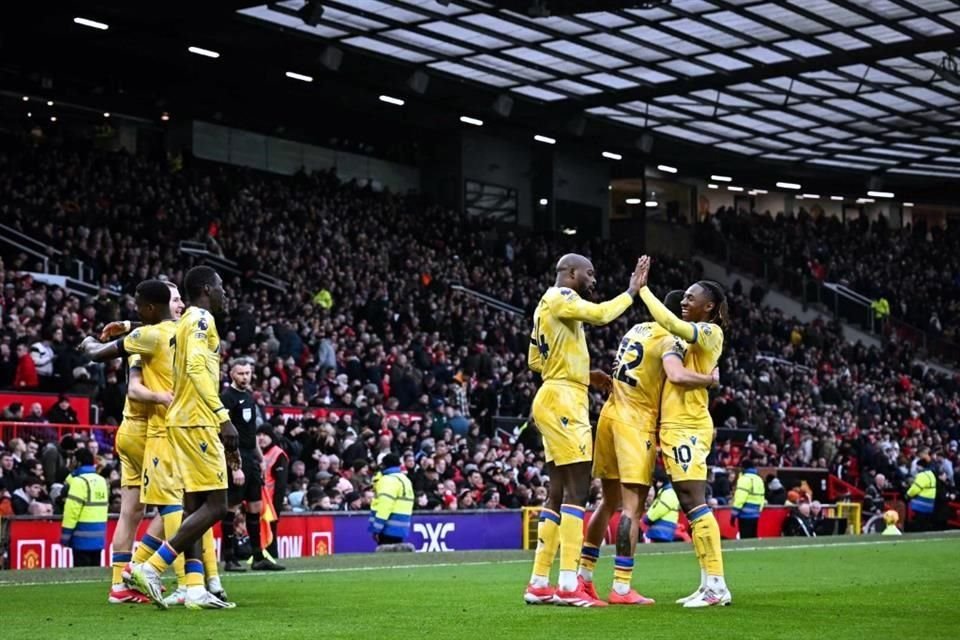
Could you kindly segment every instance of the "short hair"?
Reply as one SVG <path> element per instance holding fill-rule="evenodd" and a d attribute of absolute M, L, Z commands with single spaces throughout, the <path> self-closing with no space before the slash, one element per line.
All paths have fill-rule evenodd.
<path fill-rule="evenodd" d="M 401 462 L 400 457 L 393 453 L 385 455 L 381 461 L 381 467 L 384 469 L 400 466 Z"/>
<path fill-rule="evenodd" d="M 190 300 L 192 301 L 203 295 L 203 288 L 206 286 L 214 286 L 216 281 L 217 273 L 213 268 L 206 265 L 200 265 L 192 268 L 188 271 L 184 279 L 184 287 Z"/>
<path fill-rule="evenodd" d="M 89 450 L 85 448 L 81 448 L 77 450 L 76 457 L 77 461 L 80 466 L 88 466 L 94 464 L 94 457 L 93 453 Z"/>
<path fill-rule="evenodd" d="M 241 356 L 234 359 L 230 364 L 230 371 L 232 371 L 235 367 L 240 366 L 249 366 L 254 367 L 255 364 L 253 358 L 246 356 Z"/>
<path fill-rule="evenodd" d="M 159 305 L 165 305 L 169 304 L 171 295 L 169 287 L 163 282 L 155 279 L 143 281 L 136 286 L 136 295 L 137 299 L 145 303 Z"/>
<path fill-rule="evenodd" d="M 39 485 L 43 486 L 44 482 L 41 478 L 37 476 L 32 474 L 28 474 L 25 478 L 23 484 L 24 487 L 35 485 Z"/>
<path fill-rule="evenodd" d="M 672 290 L 664 297 L 664 305 L 675 315 L 679 317 L 682 312 L 681 305 L 685 292 L 681 290 Z"/>

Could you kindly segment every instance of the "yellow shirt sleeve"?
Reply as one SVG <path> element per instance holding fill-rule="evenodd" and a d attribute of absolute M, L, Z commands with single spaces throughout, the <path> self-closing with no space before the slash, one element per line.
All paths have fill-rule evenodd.
<path fill-rule="evenodd" d="M 143 365 L 142 358 L 139 354 L 133 354 L 128 357 L 128 366 L 130 370 L 139 368 L 142 369 Z"/>
<path fill-rule="evenodd" d="M 633 298 L 629 293 L 625 292 L 610 300 L 598 304 L 584 300 L 574 291 L 570 289 L 561 289 L 561 295 L 554 297 L 551 301 L 551 307 L 555 315 L 560 319 L 581 321 L 593 325 L 604 325 L 610 323 L 624 313 L 633 304 Z"/>
<path fill-rule="evenodd" d="M 207 366 L 207 360 L 210 350 L 208 344 L 207 324 L 205 319 L 201 318 L 196 325 L 186 332 L 186 342 L 184 350 L 186 361 L 186 373 L 197 394 L 206 406 L 215 413 L 223 409 L 223 405 L 220 399 L 216 382 L 212 379 Z"/>
<path fill-rule="evenodd" d="M 658 348 L 660 351 L 660 357 L 665 358 L 669 356 L 678 356 L 682 361 L 685 357 L 689 346 L 679 337 L 672 335 L 663 338 L 658 344 Z"/>
<path fill-rule="evenodd" d="M 124 349 L 128 354 L 147 355 L 154 353 L 157 348 L 158 333 L 149 326 L 145 326 L 135 330 L 123 339 L 123 345 Z"/>
<path fill-rule="evenodd" d="M 696 334 L 696 330 L 693 323 L 687 322 L 673 314 L 656 296 L 648 287 L 643 287 L 640 291 L 640 296 L 657 323 L 672 334 L 680 337 L 689 342 L 695 342 Z"/>
<path fill-rule="evenodd" d="M 723 333 L 719 326 L 711 323 L 702 322 L 691 325 L 695 328 L 694 339 L 690 341 L 706 352 L 718 352 L 722 350 L 723 340 Z"/>

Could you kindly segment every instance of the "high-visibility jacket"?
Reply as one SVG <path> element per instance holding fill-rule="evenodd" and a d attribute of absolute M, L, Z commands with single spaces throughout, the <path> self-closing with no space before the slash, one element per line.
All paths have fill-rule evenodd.
<path fill-rule="evenodd" d="M 902 535 L 902 533 L 896 524 L 890 524 L 886 525 L 885 529 L 882 531 L 881 535 Z"/>
<path fill-rule="evenodd" d="M 877 300 L 875 300 L 871 303 L 871 307 L 873 310 L 877 319 L 883 319 L 890 315 L 890 307 L 889 302 L 884 298 L 882 297 Z"/>
<path fill-rule="evenodd" d="M 374 489 L 375 495 L 372 505 L 368 529 L 369 533 L 387 535 L 405 540 L 409 533 L 411 525 L 414 502 L 414 490 L 409 479 L 402 471 L 400 467 L 391 467 L 378 474 L 374 479 Z"/>
<path fill-rule="evenodd" d="M 649 525 L 646 534 L 648 539 L 665 542 L 670 542 L 674 540 L 676 530 L 679 517 L 680 507 L 679 500 L 676 493 L 671 484 L 667 483 L 660 490 L 643 519 L 644 524 Z"/>
<path fill-rule="evenodd" d="M 758 519 L 765 504 L 765 484 L 754 468 L 749 468 L 744 470 L 738 480 L 733 502 L 733 515 L 741 519 Z"/>
<path fill-rule="evenodd" d="M 916 513 L 928 514 L 932 514 L 934 510 L 936 494 L 936 477 L 933 471 L 928 469 L 917 474 L 912 484 L 907 492 L 907 496 L 910 500 L 909 505 L 912 511 Z"/>
<path fill-rule="evenodd" d="M 96 473 L 93 465 L 78 467 L 66 480 L 68 490 L 62 522 L 61 545 L 80 551 L 100 551 L 104 549 L 109 500 L 109 492 L 106 480 Z"/>

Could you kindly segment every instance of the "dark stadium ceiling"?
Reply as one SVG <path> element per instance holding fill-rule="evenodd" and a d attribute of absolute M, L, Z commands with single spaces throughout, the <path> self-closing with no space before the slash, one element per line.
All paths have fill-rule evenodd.
<path fill-rule="evenodd" d="M 323 1 L 308 25 L 303 22 L 309 9 L 302 0 L 290 0 L 243 9 L 239 13 L 252 19 L 283 26 L 350 49 L 362 50 L 552 105 L 558 110 L 577 112 L 766 161 L 943 178 L 960 178 L 960 79 L 954 65 L 952 75 L 940 71 L 960 45 L 960 2 L 941 0 L 678 0 L 649 9 L 620 9 L 543 17 L 552 7 L 580 3 L 405 0 Z M 640 6 L 641 2 L 597 3 L 593 5 Z M 492 5 L 512 5 L 516 10 L 496 11 Z"/>
<path fill-rule="evenodd" d="M 171 1 L 156 5 L 108 0 L 65 0 L 55 3 L 0 3 L 0 89 L 142 115 L 157 110 L 270 132 L 293 132 L 368 131 L 370 138 L 444 136 L 460 127 L 459 115 L 479 116 L 492 133 L 530 141 L 533 132 L 556 137 L 562 145 L 599 154 L 600 149 L 623 153 L 624 161 L 613 165 L 614 177 L 636 175 L 642 163 L 677 165 L 682 175 L 732 174 L 759 188 L 787 178 L 819 190 L 862 195 L 868 181 L 878 181 L 911 199 L 955 200 L 960 166 L 960 76 L 952 62 L 960 57 L 960 0 L 675 0 L 671 2 L 547 0 L 326 0 L 308 5 L 302 0 L 265 4 L 249 0 Z M 222 57 L 212 62 L 186 52 L 189 45 L 218 49 Z M 75 15 L 109 22 L 107 32 L 76 26 Z M 400 110 L 377 102 L 380 92 L 403 97 L 407 105 Z M 305 84 L 284 77 L 285 70 L 309 74 L 315 82 Z"/>

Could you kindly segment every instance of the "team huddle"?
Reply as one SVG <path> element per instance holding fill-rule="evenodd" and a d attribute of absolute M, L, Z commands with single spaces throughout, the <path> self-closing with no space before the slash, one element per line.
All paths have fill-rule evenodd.
<path fill-rule="evenodd" d="M 593 264 L 583 256 L 569 253 L 558 261 L 556 283 L 543 295 L 535 312 L 527 364 L 544 379 L 533 403 L 531 418 L 542 434 L 552 491 L 538 523 L 538 542 L 532 576 L 523 596 L 526 603 L 594 607 L 654 604 L 632 588 L 634 556 L 647 495 L 653 483 L 658 444 L 669 479 L 689 520 L 694 548 L 702 572 L 698 589 L 676 602 L 688 608 L 729 605 L 732 599 L 724 580 L 719 526 L 706 501 L 707 460 L 713 439 L 713 424 L 708 409 L 708 388 L 718 385 L 726 307 L 722 286 L 712 281 L 701 281 L 660 301 L 647 286 L 651 260 L 644 255 L 638 262 L 625 293 L 599 305 L 582 299 L 596 285 Z M 605 325 L 622 315 L 639 295 L 655 321 L 634 325 L 622 339 L 610 374 L 592 369 L 582 323 Z M 614 581 L 607 602 L 598 597 L 593 581 L 593 572 L 610 518 L 619 508 L 623 510 L 617 531 Z M 610 392 L 598 422 L 595 442 L 589 420 L 588 385 Z M 591 476 L 602 480 L 603 499 L 590 521 L 584 539 L 583 522 Z M 549 585 L 549 574 L 558 549 L 560 553 L 559 585 L 555 588 Z"/>
<path fill-rule="evenodd" d="M 212 526 L 227 514 L 228 469 L 239 469 L 238 432 L 220 398 L 220 340 L 213 314 L 223 311 L 224 293 L 221 278 L 212 268 L 201 266 L 190 269 L 183 282 L 191 306 L 186 311 L 178 289 L 171 283 L 158 280 L 141 281 L 136 290 L 136 303 L 141 323 L 113 323 L 104 329 L 102 340 L 127 331 L 126 337 L 102 343 L 89 336 L 80 347 L 93 360 L 126 359 L 130 374 L 124 417 L 115 441 L 121 464 L 121 515 L 113 538 L 111 603 L 152 601 L 163 609 L 178 604 L 193 609 L 232 608 L 219 578 Z M 147 505 L 160 511 L 132 553 L 136 531 Z M 171 565 L 178 577 L 178 590 L 164 597 L 161 575 Z"/>

